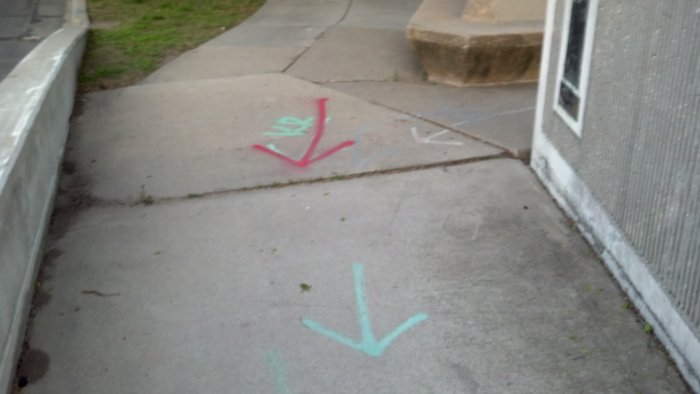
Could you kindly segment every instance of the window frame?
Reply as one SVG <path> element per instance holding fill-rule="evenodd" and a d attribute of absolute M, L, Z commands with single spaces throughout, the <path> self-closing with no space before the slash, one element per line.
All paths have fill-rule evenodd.
<path fill-rule="evenodd" d="M 559 104 L 560 97 L 561 83 L 568 84 L 570 83 L 563 78 L 568 41 L 569 37 L 573 0 L 565 0 L 559 57 L 554 99 L 553 106 L 554 110 L 573 132 L 577 137 L 581 138 L 582 134 L 583 122 L 586 107 L 591 65 L 593 45 L 595 36 L 597 13 L 599 0 L 589 0 L 587 12 L 579 79 L 579 88 L 577 90 L 579 101 L 577 121 Z"/>

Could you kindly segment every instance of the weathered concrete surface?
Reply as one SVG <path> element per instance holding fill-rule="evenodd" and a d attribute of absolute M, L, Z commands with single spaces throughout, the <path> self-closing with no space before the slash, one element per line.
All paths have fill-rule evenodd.
<path fill-rule="evenodd" d="M 33 2 L 30 0 L 0 0 L 1 15 L 6 16 L 19 16 L 30 15 L 32 11 Z"/>
<path fill-rule="evenodd" d="M 431 81 L 459 86 L 510 83 L 519 82 L 532 82 L 537 80 L 541 50 L 544 13 L 540 21 L 519 21 L 499 23 L 482 23 L 465 20 L 461 18 L 465 0 L 425 0 L 412 18 L 406 30 L 406 34 Z"/>
<path fill-rule="evenodd" d="M 576 231 L 572 229 L 526 167 L 516 160 L 498 160 L 437 169 L 188 200 L 140 208 L 93 208 L 78 214 L 53 249 L 42 290 L 51 295 L 32 325 L 32 348 L 50 360 L 45 375 L 23 392 L 64 394 L 129 392 L 168 393 L 269 393 L 273 392 L 352 393 L 402 392 L 407 393 L 682 393 L 684 385 L 633 315 L 622 308 L 625 299 Z M 379 340 L 408 318 L 422 312 L 428 317 L 397 337 L 379 358 L 368 356 L 304 327 L 302 319 L 311 319 L 356 340 L 361 338 L 353 282 L 353 261 L 363 264 L 363 289 L 374 333 Z"/>
<path fill-rule="evenodd" d="M 333 84 L 329 86 L 409 112 L 421 112 L 425 121 L 288 76 L 273 74 L 186 82 L 221 75 L 223 67 L 246 73 L 246 64 L 261 66 L 255 73 L 279 69 L 289 51 L 301 49 L 299 62 L 312 55 L 317 34 L 343 29 L 394 32 L 405 12 L 391 13 L 401 6 L 397 0 L 312 1 L 272 0 L 251 20 L 205 46 L 188 60 L 193 66 L 207 55 L 212 66 L 206 71 L 173 70 L 161 83 L 90 95 L 73 128 L 69 151 L 37 301 L 39 307 L 20 375 L 29 378 L 28 393 L 272 393 L 383 393 L 462 393 L 685 392 L 675 370 L 630 311 L 604 269 L 521 162 L 490 157 L 502 151 L 426 121 L 481 124 L 488 115 L 505 120 L 504 110 L 531 104 L 528 87 L 492 95 L 474 89 L 455 90 L 402 81 L 380 84 Z M 256 143 L 272 143 L 295 160 L 311 145 L 312 125 L 301 138 L 265 136 L 278 121 L 317 116 L 317 98 L 329 96 L 326 128 L 317 153 L 351 138 L 356 144 L 302 170 L 249 147 Z M 371 327 L 364 323 L 365 351 L 380 353 L 379 341 L 412 316 L 415 324 L 393 338 L 379 358 L 369 356 L 310 329 L 315 321 L 347 337 L 348 346 L 362 338 L 357 303 L 367 303 Z M 248 64 L 224 59 L 235 47 L 259 49 Z M 368 59 L 374 50 L 398 53 L 389 39 L 384 47 L 369 43 L 354 55 Z M 354 284 L 353 262 L 361 262 L 363 283 Z M 251 189 L 217 193 L 248 184 Z M 415 55 L 402 52 L 398 65 Z M 341 175 L 364 174 L 350 181 Z M 381 172 L 399 166 L 402 173 Z M 282 186 L 288 180 L 307 183 Z M 436 167 L 418 170 L 416 164 Z"/>
<path fill-rule="evenodd" d="M 306 49 L 302 47 L 255 47 L 225 46 L 203 45 L 178 57 L 140 82 L 140 84 L 158 83 L 187 80 L 219 78 L 256 74 L 282 72 Z"/>
<path fill-rule="evenodd" d="M 486 22 L 494 22 L 531 21 L 542 22 L 545 16 L 547 0 L 468 0 L 464 9 L 463 18 L 467 20 Z"/>
<path fill-rule="evenodd" d="M 346 1 L 319 2 L 311 0 L 296 2 L 278 0 L 266 3 L 255 15 L 239 26 L 171 62 L 145 79 L 142 83 L 158 83 L 171 81 L 226 77 L 256 73 L 281 72 L 289 69 L 289 73 L 311 81 L 364 80 L 418 80 L 422 78 L 422 72 L 415 56 L 403 33 L 405 27 L 420 1 L 416 0 L 395 0 L 385 1 L 357 0 L 352 2 Z"/>
<path fill-rule="evenodd" d="M 405 37 L 404 28 L 420 2 L 414 0 L 408 1 L 391 0 L 387 1 L 356 0 L 337 26 L 330 27 L 308 51 L 288 69 L 288 73 L 309 80 L 319 82 L 344 81 L 386 81 L 409 80 L 416 81 L 424 78 L 417 59 Z"/>
<path fill-rule="evenodd" d="M 501 147 L 517 157 L 528 158 L 532 139 L 532 128 L 536 95 L 536 86 L 523 84 L 508 86 L 481 88 L 475 87 L 459 88 L 437 84 L 380 82 L 356 82 L 352 83 L 330 83 L 325 86 L 410 114 L 416 117 L 431 121 Z"/>
<path fill-rule="evenodd" d="M 251 17 L 235 28 L 228 31 L 199 47 L 177 58 L 152 74 L 140 83 L 144 84 L 186 80 L 214 78 L 284 71 L 329 27 L 339 22 L 348 10 L 350 0 L 332 0 L 320 2 L 311 0 L 288 1 L 284 0 L 269 0 Z"/>
<path fill-rule="evenodd" d="M 380 1 L 372 0 L 353 0 L 352 5 L 347 14 L 339 24 L 345 26 L 403 31 L 415 11 L 421 3 L 422 0 L 384 0 Z"/>
<path fill-rule="evenodd" d="M 348 81 L 360 81 L 364 80 L 377 81 L 408 80 L 419 81 L 422 77 L 420 66 L 407 41 L 403 32 L 394 30 L 382 29 L 359 28 L 346 26 L 338 26 L 328 30 L 307 53 L 294 64 L 289 70 L 290 74 L 309 80 L 319 82 Z"/>
<path fill-rule="evenodd" d="M 158 198 L 171 197 L 289 182 L 491 156 L 501 154 L 500 150 L 451 132 L 436 137 L 434 143 L 422 143 L 413 136 L 413 127 L 420 140 L 443 129 L 417 119 L 374 105 L 347 95 L 281 74 L 270 74 L 227 79 L 139 86 L 86 96 L 83 115 L 73 121 L 73 151 L 67 158 L 76 163 L 78 172 L 90 179 L 90 193 L 99 199 L 136 201 L 145 194 Z M 311 125 L 303 136 L 267 136 L 265 132 L 277 132 L 273 128 L 277 119 L 288 117 L 304 119 L 317 116 L 317 98 L 329 98 L 327 108 L 329 120 L 315 156 L 345 141 L 356 141 L 354 145 L 301 170 L 275 157 L 252 148 L 256 144 L 270 144 L 294 159 L 300 158 L 310 144 L 317 127 Z"/>
<path fill-rule="evenodd" d="M 36 45 L 36 43 L 32 41 L 27 41 L 9 40 L 0 42 L 0 77 L 4 78 L 17 64 L 19 60 L 25 57 Z"/>
<path fill-rule="evenodd" d="M 322 1 L 314 0 L 272 0 L 266 2 L 260 10 L 243 23 L 240 27 L 243 28 L 254 25 L 261 26 L 312 26 L 325 27 L 338 23 L 348 11 L 351 1 L 347 0 L 326 0 Z M 211 42 L 216 42 L 222 38 L 239 36 L 244 32 L 239 32 L 229 31 Z M 263 41 L 258 40 L 257 43 L 263 43 Z"/>
<path fill-rule="evenodd" d="M 7 16 L 0 19 L 2 23 L 0 29 L 0 39 L 5 39 L 23 35 L 28 28 L 29 24 L 29 19 L 25 17 L 19 17 L 13 16 L 7 17 Z"/>
<path fill-rule="evenodd" d="M 36 1 L 24 0 L 0 0 L 0 81 L 4 78 L 19 62 L 25 56 L 45 38 L 62 26 L 66 0 L 40 0 Z"/>
<path fill-rule="evenodd" d="M 16 66 L 9 77 L 0 82 L 0 392 L 7 392 L 12 381 L 24 334 L 28 311 L 34 288 L 36 270 L 42 253 L 42 244 L 50 216 L 58 171 L 68 130 L 68 120 L 72 110 L 77 74 L 85 41 L 86 25 L 67 25 L 46 39 Z"/>

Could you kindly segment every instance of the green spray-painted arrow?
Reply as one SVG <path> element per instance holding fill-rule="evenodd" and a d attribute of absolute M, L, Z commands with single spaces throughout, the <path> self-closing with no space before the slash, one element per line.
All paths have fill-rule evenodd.
<path fill-rule="evenodd" d="M 342 344 L 367 354 L 374 357 L 379 357 L 390 344 L 400 335 L 416 324 L 427 319 L 427 315 L 423 313 L 416 314 L 395 329 L 388 335 L 379 341 L 375 337 L 372 331 L 368 309 L 365 301 L 363 285 L 362 286 L 363 268 L 360 263 L 354 263 L 353 267 L 355 292 L 362 337 L 361 341 L 358 342 L 323 326 L 315 321 L 308 319 L 302 319 L 303 324 L 307 327 Z"/>

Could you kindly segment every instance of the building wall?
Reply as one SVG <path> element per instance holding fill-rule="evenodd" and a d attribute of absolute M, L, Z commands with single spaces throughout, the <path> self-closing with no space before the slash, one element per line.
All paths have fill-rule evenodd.
<path fill-rule="evenodd" d="M 554 193 L 559 193 L 577 218 L 582 229 L 598 236 L 589 237 L 601 255 L 615 248 L 611 240 L 626 244 L 668 298 L 669 303 L 694 338 L 674 339 L 681 352 L 684 341 L 700 343 L 700 196 L 700 3 L 696 0 L 659 1 L 655 0 L 599 0 L 588 89 L 581 138 L 577 137 L 552 109 L 558 68 L 565 0 L 551 0 L 550 11 L 555 18 L 548 23 L 549 52 L 544 54 L 540 104 L 533 150 L 533 167 Z M 544 145 L 552 146 L 572 172 L 571 177 L 584 186 L 576 191 L 549 175 L 551 164 Z M 578 195 L 589 194 L 609 222 L 610 229 L 596 228 L 600 223 L 585 212 Z M 666 331 L 673 330 L 662 316 L 670 312 L 651 305 L 652 300 L 646 300 L 650 313 Z M 631 280 L 631 293 L 644 293 L 646 284 Z M 686 369 L 697 378 L 700 366 L 686 360 Z M 546 142 L 538 145 L 538 132 Z M 605 233 L 620 233 L 620 238 L 609 236 Z M 624 256 L 611 256 L 619 261 Z"/>

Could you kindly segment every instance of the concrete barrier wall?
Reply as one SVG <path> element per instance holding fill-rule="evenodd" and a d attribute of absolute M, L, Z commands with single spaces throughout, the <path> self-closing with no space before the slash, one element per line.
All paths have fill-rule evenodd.
<path fill-rule="evenodd" d="M 19 63 L 0 85 L 0 357 L 0 393 L 10 392 L 15 367 L 21 348 L 43 240 L 51 213 L 53 199 L 68 130 L 69 117 L 72 111 L 77 81 L 77 74 L 85 45 L 88 21 L 83 0 L 73 0 L 69 2 L 65 26 L 47 38 Z"/>

